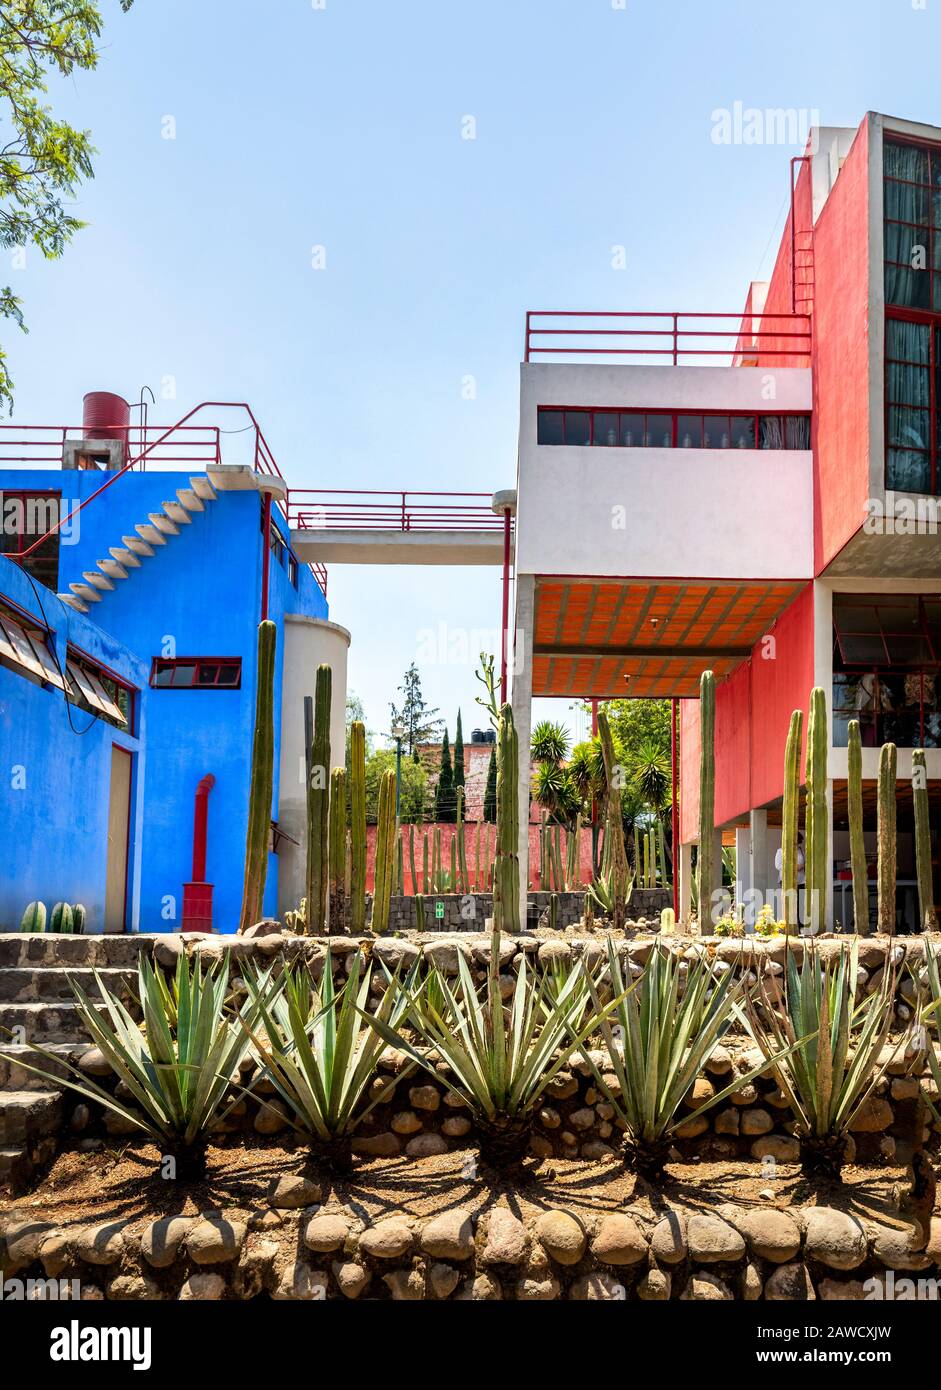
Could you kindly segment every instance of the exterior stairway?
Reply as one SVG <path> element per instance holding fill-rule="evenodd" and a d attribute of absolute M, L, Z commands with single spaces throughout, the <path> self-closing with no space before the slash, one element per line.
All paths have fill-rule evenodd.
<path fill-rule="evenodd" d="M 91 998 L 98 994 L 95 972 L 126 1001 L 136 982 L 138 955 L 148 939 L 134 936 L 61 936 L 41 934 L 0 934 L 0 1063 L 0 1191 L 21 1191 L 54 1155 L 65 1111 L 62 1090 L 23 1067 L 22 1060 L 29 1060 L 29 1040 L 73 1063 L 92 1046 L 78 1015 L 68 977 L 74 978 Z M 54 1068 L 43 1059 L 33 1058 L 39 1066 Z"/>
<path fill-rule="evenodd" d="M 139 568 L 146 559 L 153 556 L 157 547 L 166 545 L 169 539 L 180 534 L 181 526 L 190 524 L 193 513 L 205 511 L 205 504 L 214 501 L 218 494 L 208 475 L 190 477 L 190 487 L 176 489 L 176 498 L 164 502 L 160 511 L 149 513 L 147 521 L 135 526 L 135 535 L 123 535 L 121 546 L 109 547 L 109 557 L 97 560 L 97 569 L 83 572 L 83 581 L 69 584 L 69 592 L 58 593 L 60 600 L 80 613 L 88 613 L 90 604 L 100 602 L 104 593 L 115 588 L 115 584 L 129 578 L 129 570 Z"/>

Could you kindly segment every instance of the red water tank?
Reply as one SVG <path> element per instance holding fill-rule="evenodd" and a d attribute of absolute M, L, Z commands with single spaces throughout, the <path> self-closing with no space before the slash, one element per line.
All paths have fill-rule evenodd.
<path fill-rule="evenodd" d="M 83 433 L 85 439 L 106 440 L 119 440 L 126 448 L 128 444 L 130 419 L 130 405 L 125 399 L 111 392 L 99 391 L 86 393 L 83 400 Z"/>

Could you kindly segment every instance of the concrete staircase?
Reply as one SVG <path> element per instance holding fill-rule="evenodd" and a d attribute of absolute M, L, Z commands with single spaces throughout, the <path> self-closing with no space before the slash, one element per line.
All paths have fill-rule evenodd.
<path fill-rule="evenodd" d="M 99 994 L 95 974 L 126 1003 L 136 995 L 137 957 L 149 942 L 137 936 L 62 936 L 39 934 L 0 934 L 0 1051 L 5 1055 L 0 1058 L 0 1190 L 20 1191 L 56 1153 L 58 1135 L 65 1113 L 63 1094 L 51 1081 L 34 1075 L 21 1064 L 29 1058 L 31 1041 L 65 1060 L 76 1062 L 92 1045 L 77 1012 L 68 978 L 74 979 L 92 999 Z M 34 1058 L 44 1068 L 47 1062 Z"/>
<path fill-rule="evenodd" d="M 66 604 L 80 613 L 88 613 L 90 604 L 100 602 L 104 593 L 115 588 L 116 583 L 128 579 L 130 570 L 140 568 L 142 563 L 175 536 L 179 535 L 181 526 L 190 524 L 193 513 L 205 511 L 205 504 L 214 501 L 218 494 L 209 476 L 201 475 L 189 478 L 190 487 L 176 489 L 176 498 L 164 502 L 159 512 L 149 513 L 147 521 L 136 525 L 134 535 L 124 535 L 120 546 L 109 547 L 109 557 L 97 561 L 97 569 L 83 572 L 83 581 L 69 584 L 69 593 L 63 592 L 57 596 Z"/>

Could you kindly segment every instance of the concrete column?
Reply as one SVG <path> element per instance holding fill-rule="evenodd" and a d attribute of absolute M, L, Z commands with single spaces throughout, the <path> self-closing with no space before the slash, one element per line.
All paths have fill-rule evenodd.
<path fill-rule="evenodd" d="M 741 905 L 749 885 L 750 861 L 750 827 L 735 827 L 736 875 L 734 895 L 736 905 Z M 746 924 L 749 924 L 750 913 L 746 911 L 745 918 Z"/>
<path fill-rule="evenodd" d="M 716 892 L 722 888 L 722 850 L 723 846 L 721 829 L 715 829 L 713 837 L 713 858 L 714 886 Z M 714 924 L 712 919 L 717 910 L 715 904 L 710 904 L 706 913 L 701 910 L 700 916 L 701 920 L 701 932 L 705 934 L 711 930 Z M 703 922 L 708 922 L 708 926 L 702 926 Z"/>
<path fill-rule="evenodd" d="M 826 853 L 826 884 L 824 922 L 824 931 L 833 930 L 834 922 L 834 865 L 833 842 L 833 780 L 828 778 L 826 794 L 827 822 Z"/>
<path fill-rule="evenodd" d="M 751 810 L 749 818 L 749 860 L 747 886 L 751 893 L 762 893 L 763 901 L 768 902 L 768 891 L 777 885 L 770 883 L 767 825 L 767 810 Z M 753 923 L 757 913 L 755 909 L 750 909 L 749 920 Z"/>
<path fill-rule="evenodd" d="M 516 576 L 515 642 L 512 646 L 512 660 L 510 666 L 510 696 L 519 746 L 519 832 L 518 851 L 520 882 L 520 908 L 521 926 L 525 929 L 527 917 L 529 870 L 530 749 L 532 717 L 533 636 L 535 597 L 535 575 L 522 574 Z"/>
<path fill-rule="evenodd" d="M 680 921 L 685 923 L 689 918 L 691 910 L 692 894 L 692 842 L 679 845 L 679 885 L 680 889 L 679 900 L 679 907 Z"/>

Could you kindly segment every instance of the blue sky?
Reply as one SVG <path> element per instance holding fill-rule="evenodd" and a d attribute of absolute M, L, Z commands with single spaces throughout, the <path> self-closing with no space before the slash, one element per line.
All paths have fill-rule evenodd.
<path fill-rule="evenodd" d="M 2 328 L 16 385 L 16 421 L 76 423 L 87 389 L 113 389 L 136 401 L 140 388 L 174 378 L 177 397 L 151 414 L 169 423 L 204 398 L 249 400 L 292 486 L 482 490 L 514 485 L 518 380 L 525 310 L 534 308 L 737 309 L 749 280 L 768 273 L 785 214 L 791 146 L 714 144 L 713 112 L 735 106 L 818 110 L 823 124 L 856 126 L 867 108 L 941 124 L 936 62 L 941 48 L 941 0 L 671 0 L 324 0 L 142 0 L 124 17 L 115 0 L 100 0 L 107 19 L 100 68 L 54 87 L 56 109 L 94 134 L 96 178 L 83 188 L 76 212 L 90 223 L 57 264 L 32 253 L 25 268 L 4 276 L 23 297 L 30 335 Z M 365 701 L 370 728 L 386 729 L 389 699 L 428 630 L 485 631 L 499 627 L 499 571 L 334 569 L 330 578 L 331 616 L 351 629 L 350 684 Z M 453 720 L 459 702 L 468 729 L 475 721 L 473 666 L 442 662 L 423 667 L 425 694 Z M 325 247 L 326 268 L 312 269 L 311 247 Z M 541 702 L 541 712 L 568 717 L 563 702 Z M 612 246 L 625 247 L 625 270 L 612 269 Z M 476 139 L 461 139 L 466 116 L 476 120 Z M 176 139 L 163 139 L 167 115 L 176 122 Z"/>

